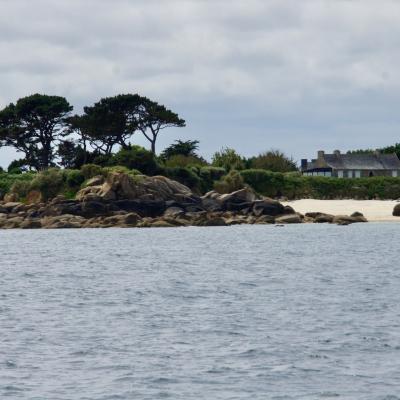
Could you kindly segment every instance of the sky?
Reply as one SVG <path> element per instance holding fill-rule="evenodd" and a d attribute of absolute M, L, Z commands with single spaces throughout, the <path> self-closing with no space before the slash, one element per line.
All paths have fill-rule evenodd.
<path fill-rule="evenodd" d="M 157 146 L 159 151 L 177 139 L 200 141 L 200 151 L 207 159 L 223 147 L 233 147 L 247 157 L 273 148 L 281 150 L 296 160 L 313 157 L 320 148 L 329 151 L 336 149 L 375 148 L 400 142 L 400 1 L 396 0 L 70 0 L 0 0 L 0 109 L 24 96 L 37 93 L 65 96 L 78 113 L 101 98 L 122 93 L 139 93 L 165 105 L 186 120 L 188 127 L 163 131 Z M 12 149 L 4 148 L 0 150 L 0 165 L 7 166 L 12 159 L 18 157 Z M 148 143 L 137 133 L 134 142 L 148 147 Z"/>

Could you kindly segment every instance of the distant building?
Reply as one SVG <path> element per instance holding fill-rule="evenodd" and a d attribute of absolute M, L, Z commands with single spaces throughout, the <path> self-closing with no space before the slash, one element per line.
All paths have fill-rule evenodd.
<path fill-rule="evenodd" d="M 383 154 L 377 151 L 372 153 L 348 154 L 343 154 L 336 150 L 331 154 L 327 154 L 323 151 L 318 151 L 318 158 L 311 161 L 305 159 L 301 160 L 301 170 L 304 176 L 324 176 L 344 178 L 354 178 L 378 176 L 385 176 L 400 177 L 400 161 L 396 154 Z"/>

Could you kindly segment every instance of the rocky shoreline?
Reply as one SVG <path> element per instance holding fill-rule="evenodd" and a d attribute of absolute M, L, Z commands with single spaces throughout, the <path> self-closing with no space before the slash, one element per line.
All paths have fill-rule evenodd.
<path fill-rule="evenodd" d="M 186 186 L 162 176 L 149 177 L 141 176 L 133 177 L 123 173 L 111 173 L 107 178 L 97 176 L 88 181 L 83 189 L 78 192 L 75 199 L 69 199 L 59 196 L 44 202 L 40 193 L 30 193 L 25 202 L 3 200 L 0 204 L 0 229 L 36 229 L 41 228 L 50 229 L 73 228 L 105 228 L 116 227 L 125 228 L 205 226 L 226 226 L 242 224 L 275 224 L 312 223 L 330 223 L 342 225 L 367 221 L 361 213 L 355 213 L 350 216 L 319 213 L 307 213 L 303 215 L 295 211 L 292 207 L 283 205 L 278 201 L 258 196 L 250 189 L 246 188 L 227 194 L 220 194 L 214 191 L 209 192 L 203 196 L 196 195 Z"/>

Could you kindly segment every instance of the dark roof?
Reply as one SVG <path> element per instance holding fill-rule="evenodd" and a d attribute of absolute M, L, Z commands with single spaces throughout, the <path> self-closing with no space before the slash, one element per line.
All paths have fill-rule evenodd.
<path fill-rule="evenodd" d="M 329 167 L 336 169 L 373 170 L 387 170 L 400 169 L 400 161 L 396 154 L 389 154 L 371 153 L 369 154 L 324 154 L 324 158 Z"/>

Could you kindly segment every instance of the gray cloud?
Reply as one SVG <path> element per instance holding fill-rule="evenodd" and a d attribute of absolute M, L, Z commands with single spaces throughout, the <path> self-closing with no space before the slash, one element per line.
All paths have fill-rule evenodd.
<path fill-rule="evenodd" d="M 399 65 L 400 19 L 400 4 L 395 0 L 182 0 L 35 0 L 3 0 L 0 5 L 0 107 L 22 96 L 35 92 L 65 95 L 78 110 L 104 96 L 124 92 L 138 92 L 158 100 L 177 111 L 187 120 L 188 128 L 166 132 L 159 146 L 168 144 L 178 137 L 200 139 L 202 151 L 208 156 L 224 145 L 233 146 L 247 155 L 272 147 L 280 148 L 297 158 L 313 155 L 318 148 L 350 148 L 366 146 L 376 147 L 398 141 L 399 119 L 397 109 L 400 81 Z M 11 151 L 1 149 L 1 164 L 7 164 L 14 155 Z"/>

